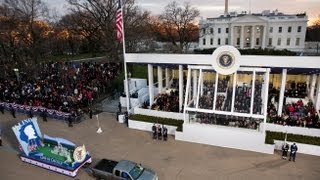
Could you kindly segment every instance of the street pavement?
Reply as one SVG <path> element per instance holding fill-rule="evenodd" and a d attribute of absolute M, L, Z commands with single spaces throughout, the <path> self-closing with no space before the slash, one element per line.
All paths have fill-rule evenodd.
<path fill-rule="evenodd" d="M 103 112 L 98 116 L 102 130 L 102 134 L 97 134 L 97 120 L 95 116 L 91 120 L 86 116 L 84 121 L 69 128 L 67 123 L 59 120 L 48 119 L 48 122 L 43 122 L 41 118 L 37 118 L 42 133 L 50 136 L 61 137 L 69 140 L 78 145 L 84 144 L 91 155 L 93 159 L 92 165 L 102 158 L 117 160 L 125 159 L 140 163 L 144 166 L 155 170 L 158 175 L 160 180 L 183 180 L 232 179 L 287 180 L 303 179 L 310 180 L 318 180 L 320 176 L 320 157 L 300 154 L 298 151 L 296 162 L 291 162 L 287 160 L 282 160 L 279 151 L 272 155 L 219 147 L 179 141 L 174 140 L 174 136 L 170 136 L 168 141 L 153 140 L 150 133 L 146 132 L 129 129 L 123 124 L 119 124 L 116 120 L 114 113 Z M 0 122 L 3 129 L 2 140 L 3 138 L 3 145 L 0 149 L 0 180 L 19 180 L 23 179 L 30 180 L 67 180 L 72 179 L 87 180 L 94 179 L 87 173 L 87 169 L 80 169 L 78 175 L 74 178 L 63 175 L 22 162 L 18 157 L 18 144 L 11 127 L 19 121 L 28 117 L 23 114 L 17 114 L 17 118 L 12 118 L 8 111 L 4 115 L 0 114 Z"/>

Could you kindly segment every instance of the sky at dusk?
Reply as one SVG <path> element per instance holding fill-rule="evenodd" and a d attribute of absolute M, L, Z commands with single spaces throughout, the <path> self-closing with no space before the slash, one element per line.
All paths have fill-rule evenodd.
<path fill-rule="evenodd" d="M 250 8 L 252 13 L 260 13 L 264 10 L 274 10 L 278 9 L 278 11 L 288 14 L 293 14 L 306 12 L 309 18 L 309 26 L 320 14 L 320 0 L 229 0 L 229 11 L 235 11 L 239 12 L 244 11 L 250 11 Z M 177 0 L 175 1 L 181 4 L 185 2 L 190 2 L 190 4 L 200 10 L 200 16 L 204 18 L 216 17 L 224 13 L 224 0 Z M 146 10 L 151 11 L 153 15 L 157 15 L 164 11 L 164 7 L 173 0 L 136 0 L 137 5 L 139 5 L 142 9 Z M 60 16 L 67 12 L 67 4 L 66 0 L 43 0 L 47 2 L 50 8 L 55 8 Z"/>

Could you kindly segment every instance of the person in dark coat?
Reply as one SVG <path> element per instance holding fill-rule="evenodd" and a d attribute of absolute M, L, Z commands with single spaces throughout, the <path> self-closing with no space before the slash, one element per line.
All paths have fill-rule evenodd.
<path fill-rule="evenodd" d="M 72 117 L 71 114 L 68 118 L 68 125 L 69 127 L 73 127 L 72 121 Z"/>
<path fill-rule="evenodd" d="M 47 122 L 47 113 L 45 109 L 41 114 L 44 122 Z"/>
<path fill-rule="evenodd" d="M 291 158 L 295 163 L 296 153 L 298 150 L 298 148 L 296 144 L 294 143 L 293 143 L 290 148 L 290 157 L 289 161 L 291 161 Z"/>
<path fill-rule="evenodd" d="M 162 140 L 162 129 L 160 125 L 159 125 L 157 129 L 158 137 L 159 140 Z"/>
<path fill-rule="evenodd" d="M 90 107 L 89 109 L 89 113 L 88 111 L 89 115 L 89 118 L 92 119 L 93 113 Z"/>
<path fill-rule="evenodd" d="M 167 141 L 167 134 L 168 136 L 167 132 L 168 134 L 167 130 L 168 131 L 166 127 L 163 125 L 163 140 L 166 141 Z"/>
<path fill-rule="evenodd" d="M 2 105 L 0 105 L 0 110 L 3 115 L 4 113 L 4 106 Z"/>
<path fill-rule="evenodd" d="M 11 105 L 10 109 L 11 115 L 12 113 L 13 118 L 16 118 L 15 114 L 15 110 Z"/>
<path fill-rule="evenodd" d="M 33 118 L 33 113 L 31 108 L 29 112 L 28 111 L 29 118 Z"/>
<path fill-rule="evenodd" d="M 120 102 L 118 103 L 118 107 L 120 114 L 122 111 L 122 106 Z"/>
<path fill-rule="evenodd" d="M 289 145 L 286 143 L 284 143 L 282 147 L 282 153 L 283 151 L 282 155 L 282 159 L 287 159 L 287 154 L 289 149 Z"/>
<path fill-rule="evenodd" d="M 155 124 L 153 124 L 152 129 L 153 135 L 153 139 L 156 139 L 157 133 L 156 131 L 157 129 Z"/>

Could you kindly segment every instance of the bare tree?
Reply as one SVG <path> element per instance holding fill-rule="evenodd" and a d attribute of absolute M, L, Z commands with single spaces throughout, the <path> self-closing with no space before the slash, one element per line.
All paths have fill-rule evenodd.
<path fill-rule="evenodd" d="M 49 30 L 50 28 L 47 23 L 43 21 L 48 14 L 48 9 L 46 4 L 40 0 L 4 0 L 3 5 L 9 8 L 14 15 L 14 20 L 17 24 L 17 28 L 15 29 L 16 33 L 20 36 L 19 39 L 20 41 L 24 41 L 24 49 L 26 52 L 25 60 L 33 60 L 28 62 L 35 68 L 39 63 L 40 57 L 43 52 L 42 46 L 47 35 L 45 32 Z"/>
<path fill-rule="evenodd" d="M 198 9 L 191 7 L 190 3 L 186 2 L 185 2 L 183 7 L 182 7 L 175 1 L 171 2 L 173 3 L 168 4 L 165 8 L 164 12 L 160 15 L 161 26 L 164 28 L 166 34 L 173 45 L 178 49 L 175 50 L 179 53 L 180 53 L 184 52 L 187 48 L 189 43 L 195 39 L 194 34 L 198 34 L 198 28 L 195 24 L 195 21 L 197 17 L 198 17 L 200 13 Z"/>
<path fill-rule="evenodd" d="M 94 40 L 101 40 L 103 48 L 108 54 L 112 59 L 118 59 L 120 52 L 118 51 L 121 47 L 120 43 L 116 40 L 115 23 L 115 18 L 117 7 L 117 1 L 111 0 L 68 0 L 69 4 L 71 5 L 70 9 L 71 9 L 73 13 L 77 13 L 84 20 L 91 20 L 86 24 L 78 24 L 84 29 L 88 29 L 88 25 L 90 25 L 91 30 L 94 29 L 94 33 L 99 35 L 99 39 Z M 140 40 L 143 34 L 143 30 L 142 29 L 149 15 L 147 12 L 142 12 L 135 4 L 135 0 L 125 0 L 124 3 L 124 18 L 126 43 L 129 51 L 134 48 L 138 40 Z M 95 34 L 90 34 L 91 36 Z"/>

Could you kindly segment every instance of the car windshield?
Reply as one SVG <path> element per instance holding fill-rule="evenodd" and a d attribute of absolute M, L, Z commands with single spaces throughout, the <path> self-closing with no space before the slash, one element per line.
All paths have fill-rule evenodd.
<path fill-rule="evenodd" d="M 136 165 L 129 173 L 134 180 L 136 180 L 142 173 L 144 169 L 144 168 L 139 165 Z"/>

